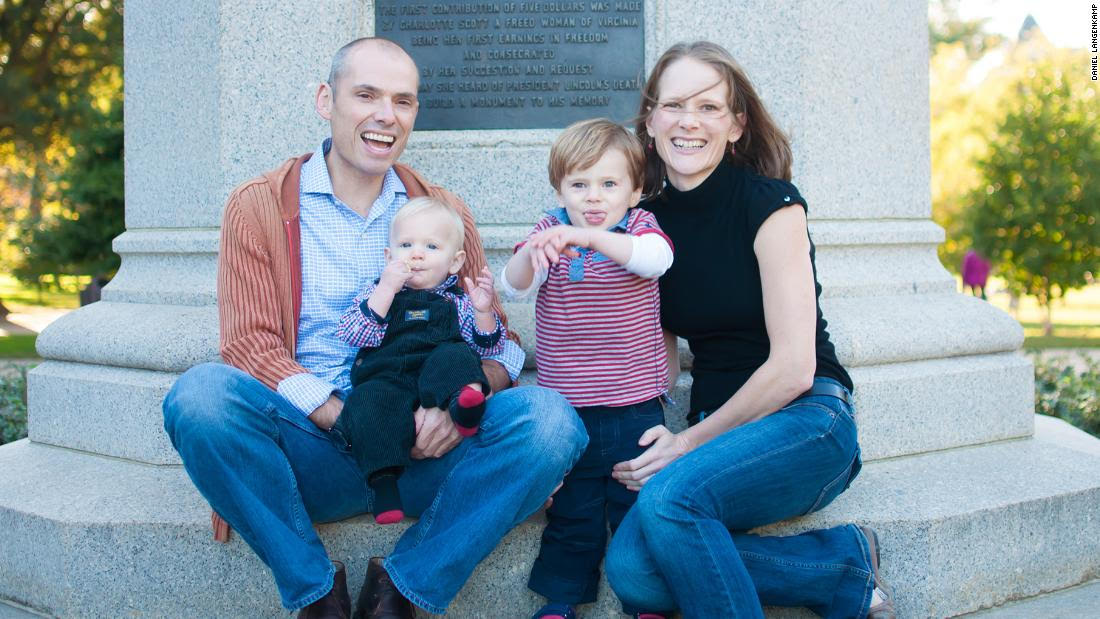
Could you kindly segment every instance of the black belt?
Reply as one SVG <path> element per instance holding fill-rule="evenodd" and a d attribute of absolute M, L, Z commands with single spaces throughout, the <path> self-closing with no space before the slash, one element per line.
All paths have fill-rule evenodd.
<path fill-rule="evenodd" d="M 811 388 L 806 391 L 795 398 L 792 402 L 805 397 L 816 396 L 828 396 L 835 397 L 845 402 L 848 406 L 852 406 L 851 399 L 847 390 L 839 384 L 824 380 L 818 381 L 816 379 Z M 710 414 L 708 411 L 701 411 L 696 413 L 687 415 L 688 425 L 694 425 Z"/>

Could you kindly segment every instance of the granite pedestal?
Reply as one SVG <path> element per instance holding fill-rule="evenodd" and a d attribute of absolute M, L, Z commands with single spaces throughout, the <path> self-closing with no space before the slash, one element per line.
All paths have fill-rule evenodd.
<path fill-rule="evenodd" d="M 1100 442 L 1051 419 L 1034 423 L 1032 364 L 1017 353 L 1024 337 L 1018 324 L 986 303 L 956 293 L 954 280 L 935 259 L 943 231 L 930 221 L 926 2 L 865 0 L 828 7 L 806 0 L 719 4 L 690 0 L 649 0 L 644 3 L 646 68 L 675 41 L 707 38 L 723 44 L 741 61 L 794 145 L 795 181 L 807 199 L 824 295 L 822 303 L 839 356 L 855 380 L 857 417 L 867 464 L 853 487 L 822 512 L 770 528 L 779 533 L 855 520 L 875 527 L 882 537 L 883 573 L 894 585 L 903 617 L 950 616 L 1100 577 Z M 337 1 L 277 4 L 202 0 L 162 3 L 139 0 L 126 4 L 126 232 L 114 242 L 123 266 L 99 302 L 58 320 L 38 338 L 44 362 L 29 375 L 30 439 L 0 447 L 0 597 L 58 616 L 281 616 L 273 583 L 259 560 L 237 539 L 225 546 L 210 540 L 208 508 L 187 479 L 161 428 L 160 401 L 180 371 L 218 356 L 214 277 L 221 207 L 232 187 L 294 154 L 313 150 L 327 129 L 312 111 L 312 95 L 336 47 L 375 30 L 372 3 Z M 490 260 L 496 267 L 554 198 L 545 179 L 546 157 L 556 129 L 421 132 L 411 136 L 404 160 L 466 198 L 477 216 Z M 540 515 L 514 530 L 478 569 L 450 610 L 457 617 L 526 616 L 539 602 L 523 585 L 537 546 Z M 347 562 L 352 589 L 359 587 L 368 556 L 387 550 L 405 526 L 382 527 L 358 518 L 319 528 L 332 557 Z M 511 303 L 509 317 L 533 351 L 532 306 Z M 615 616 L 615 604 L 606 587 L 586 616 Z M 683 404 L 687 378 L 675 390 Z M 670 426 L 683 424 L 672 409 Z"/>

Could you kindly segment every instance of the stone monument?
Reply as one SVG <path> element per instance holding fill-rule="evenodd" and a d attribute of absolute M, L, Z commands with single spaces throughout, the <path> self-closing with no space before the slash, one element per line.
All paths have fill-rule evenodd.
<path fill-rule="evenodd" d="M 944 233 L 930 219 L 928 60 L 926 1 L 854 2 L 823 8 L 808 0 L 716 3 L 692 0 L 621 2 L 414 2 L 333 0 L 268 6 L 224 0 L 132 1 L 126 5 L 126 232 L 114 241 L 123 266 L 98 301 L 55 322 L 37 341 L 44 362 L 30 373 L 30 439 L 0 447 L 0 597 L 59 616 L 283 616 L 269 573 L 237 536 L 228 546 L 211 541 L 208 508 L 185 475 L 161 427 L 160 401 L 180 371 L 218 357 L 215 270 L 221 208 L 231 188 L 289 156 L 312 150 L 327 130 L 312 110 L 312 96 L 334 50 L 353 38 L 375 34 L 424 38 L 411 48 L 435 51 L 420 67 L 431 88 L 403 160 L 464 197 L 477 215 L 492 264 L 497 268 L 553 197 L 544 173 L 549 144 L 574 113 L 604 112 L 624 122 L 632 110 L 631 61 L 646 71 L 665 48 L 678 40 L 710 39 L 727 47 L 746 69 L 795 146 L 794 180 L 808 200 L 826 314 L 839 356 L 856 382 L 856 408 L 866 466 L 852 488 L 821 513 L 770 527 L 783 532 L 850 521 L 872 525 L 882 536 L 884 575 L 894 586 L 902 617 L 951 615 L 1076 584 L 1100 575 L 1100 442 L 1058 422 L 1034 421 L 1032 364 L 1016 352 L 1023 340 L 1019 324 L 982 301 L 956 293 L 955 282 L 935 257 Z M 537 547 L 541 518 L 537 515 L 510 534 L 478 570 L 449 610 L 456 617 L 524 616 L 539 605 L 524 583 Z M 348 563 L 351 588 L 358 589 L 369 556 L 386 552 L 402 529 L 359 518 L 318 527 L 331 555 Z M 507 307 L 530 352 L 533 341 L 530 305 Z M 616 603 L 606 587 L 587 616 L 616 616 Z M 447 36 L 478 42 L 480 56 L 448 51 Z M 570 58 L 538 58 L 539 33 Z M 610 47 L 614 36 L 639 43 L 637 52 Z"/>

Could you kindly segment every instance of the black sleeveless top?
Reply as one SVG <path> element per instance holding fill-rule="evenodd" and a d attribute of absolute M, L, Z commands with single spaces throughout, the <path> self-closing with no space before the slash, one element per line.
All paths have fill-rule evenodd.
<path fill-rule="evenodd" d="M 676 248 L 673 265 L 660 279 L 662 326 L 687 340 L 694 357 L 690 412 L 713 411 L 727 401 L 767 359 L 770 348 L 765 322 L 759 266 L 752 246 L 759 227 L 774 211 L 792 204 L 807 205 L 795 186 L 788 182 L 761 176 L 749 169 L 722 162 L 702 184 L 684 193 L 669 185 L 662 195 L 649 199 L 640 206 L 652 212 Z M 851 378 L 837 360 L 818 301 L 816 333 L 816 376 L 833 378 L 852 390 Z M 811 240 L 810 255 L 817 299 L 821 293 L 814 263 L 815 250 Z"/>

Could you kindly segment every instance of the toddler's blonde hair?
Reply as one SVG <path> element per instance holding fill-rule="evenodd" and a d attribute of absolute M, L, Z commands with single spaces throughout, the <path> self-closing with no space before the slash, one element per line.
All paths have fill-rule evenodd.
<path fill-rule="evenodd" d="M 560 183 L 565 176 L 576 170 L 582 170 L 592 166 L 610 149 L 618 149 L 627 159 L 630 176 L 634 188 L 640 188 L 644 180 L 645 156 L 639 139 L 630 131 L 606 118 L 597 118 L 577 122 L 569 126 L 560 134 L 551 147 L 548 169 L 550 183 L 556 190 L 561 191 Z"/>

